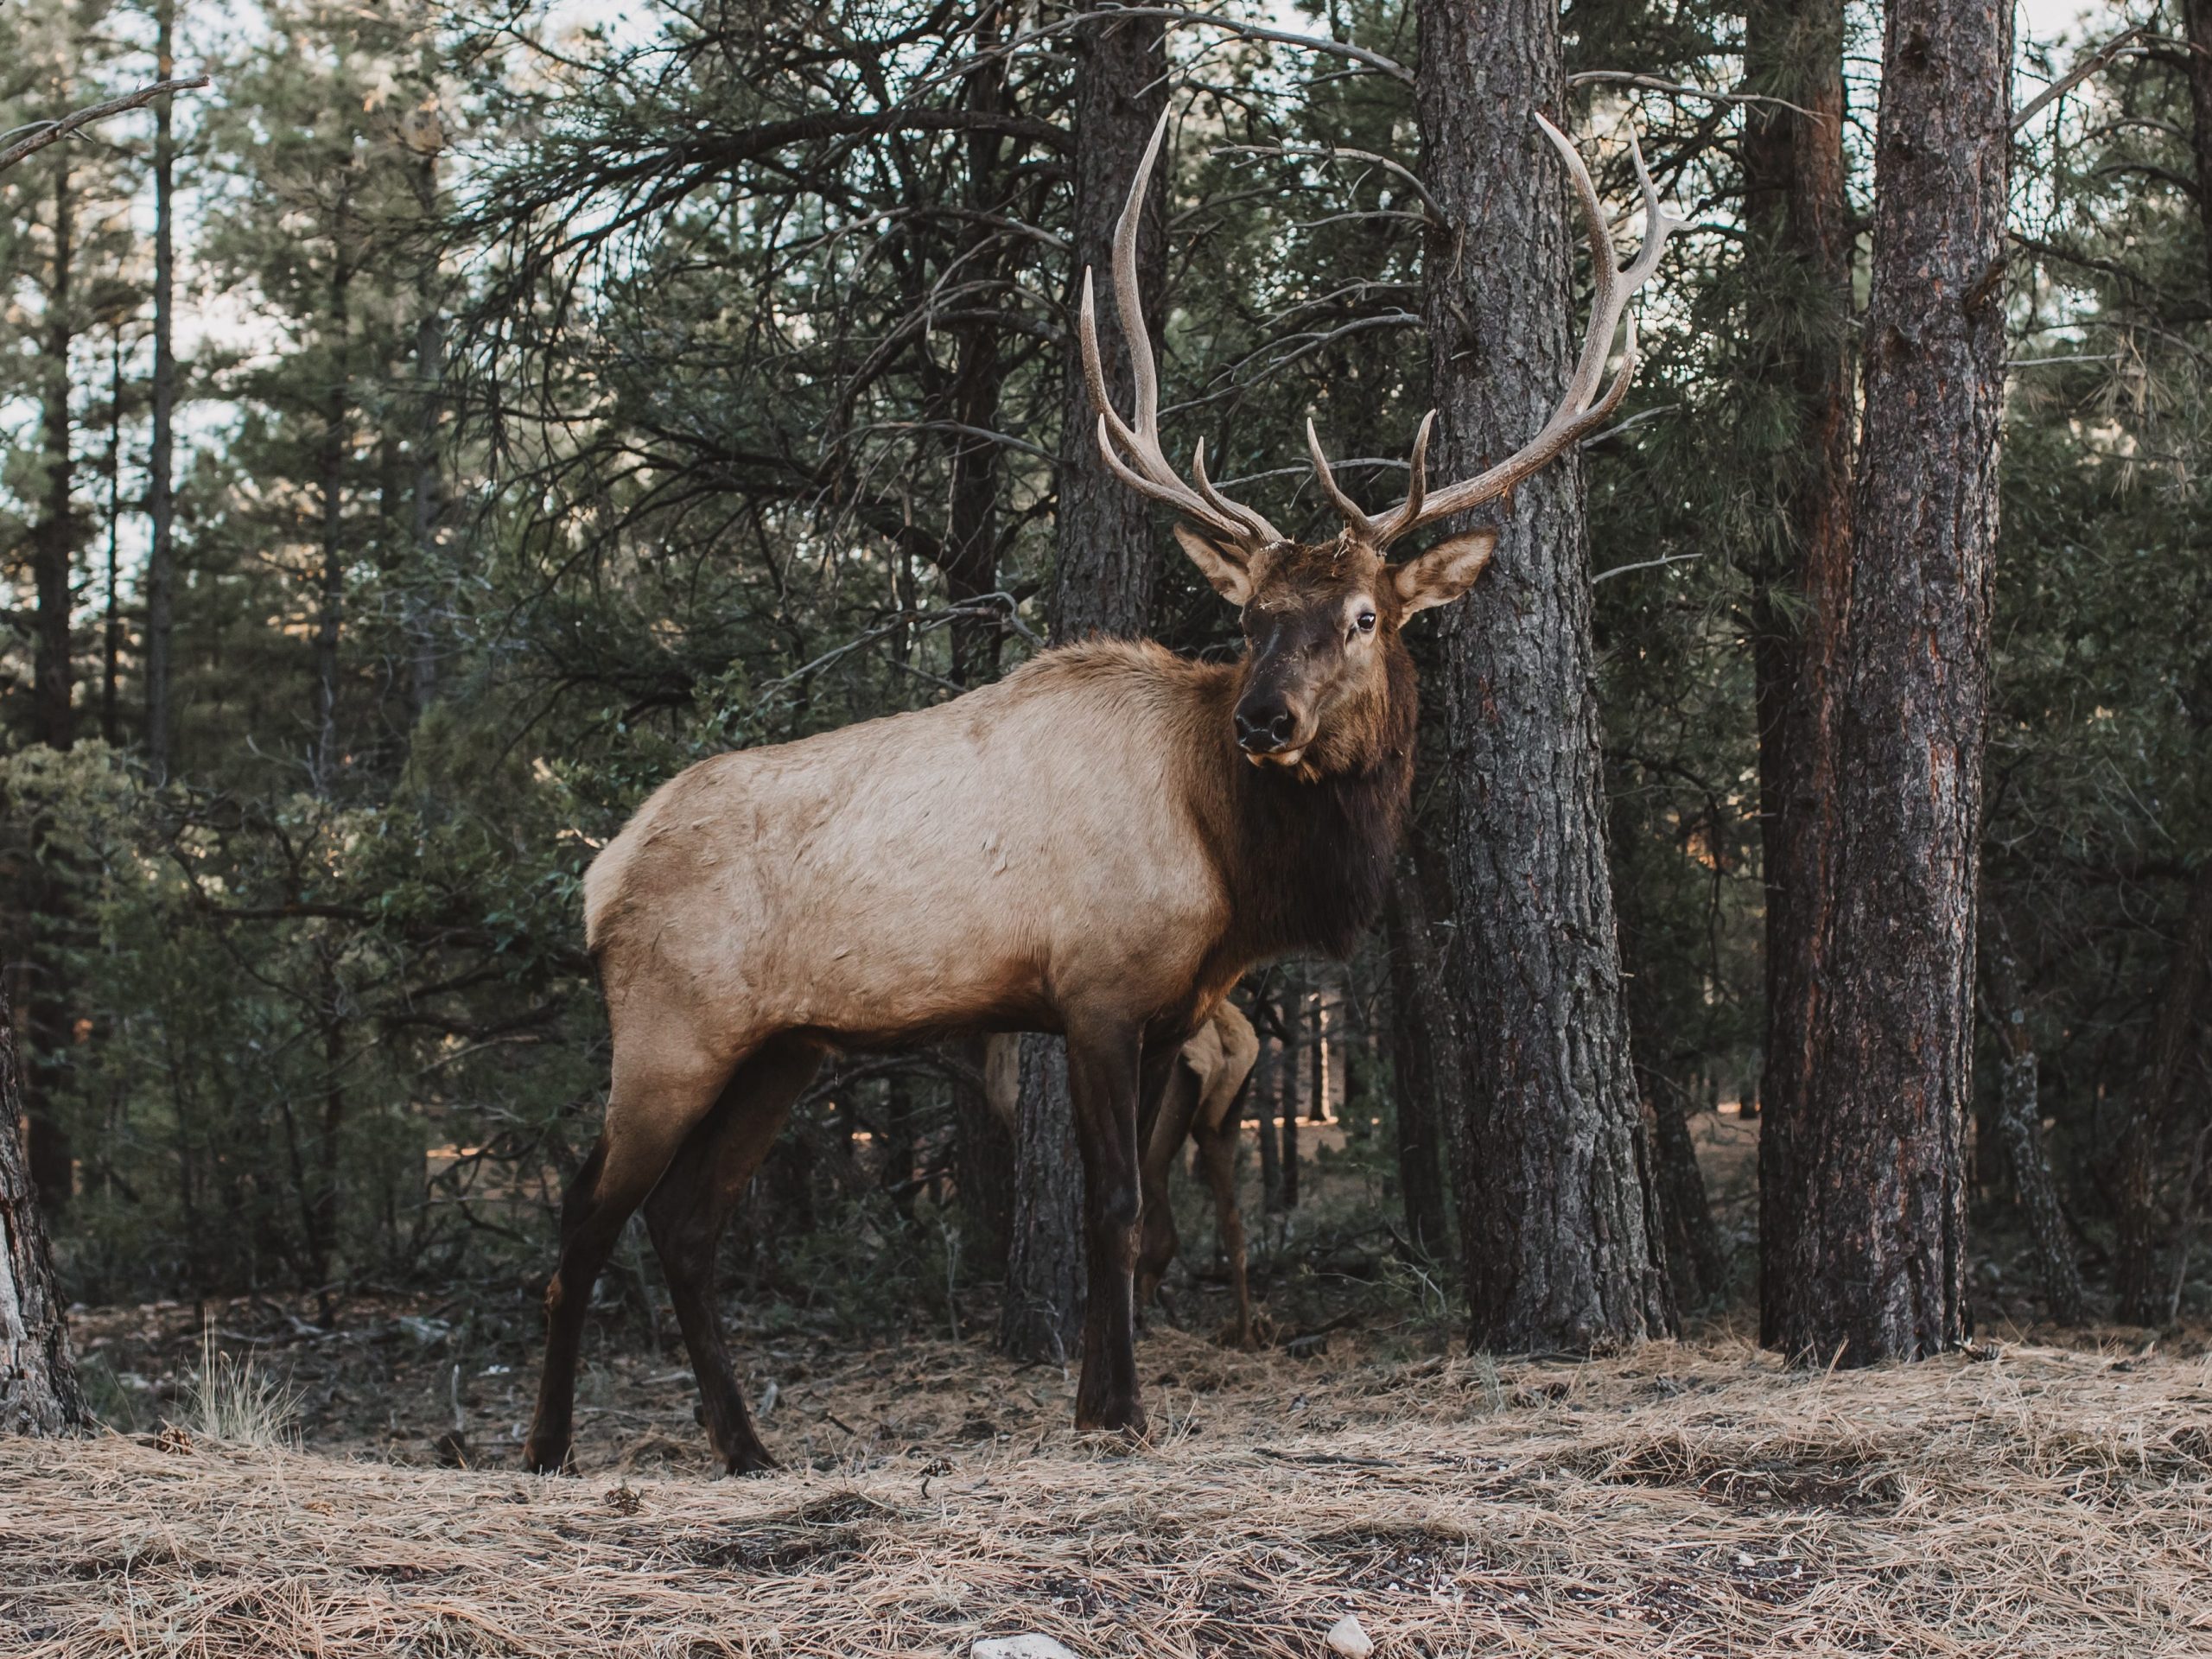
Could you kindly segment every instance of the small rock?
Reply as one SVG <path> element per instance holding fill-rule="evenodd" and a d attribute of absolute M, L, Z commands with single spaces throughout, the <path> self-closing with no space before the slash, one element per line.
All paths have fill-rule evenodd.
<path fill-rule="evenodd" d="M 1005 1638 L 982 1639 L 976 1642 L 971 1649 L 970 1659 L 1078 1659 L 1071 1650 L 1053 1638 L 1041 1634 L 1032 1633 Z"/>
<path fill-rule="evenodd" d="M 1326 1636 L 1326 1644 L 1332 1651 L 1348 1659 L 1367 1659 L 1373 1650 L 1374 1643 L 1355 1615 L 1347 1613 L 1332 1625 Z"/>

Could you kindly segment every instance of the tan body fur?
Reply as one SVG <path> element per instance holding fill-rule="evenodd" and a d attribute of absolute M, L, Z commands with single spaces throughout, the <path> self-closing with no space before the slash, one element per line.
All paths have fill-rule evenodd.
<path fill-rule="evenodd" d="M 771 1033 L 803 1033 L 836 1044 L 888 1045 L 963 1028 L 1058 1029 L 1061 1006 L 1173 984 L 1174 1013 L 1197 1019 L 1226 984 L 1201 984 L 1202 965 L 1228 925 L 1228 894 L 1195 836 L 1188 780 L 1177 775 L 1193 719 L 1218 699 L 1226 672 L 1177 658 L 1156 645 L 1101 643 L 1047 653 L 1003 681 L 931 709 L 864 723 L 773 748 L 724 754 L 691 767 L 655 794 L 592 865 L 585 881 L 588 942 L 598 959 L 619 1053 L 631 1031 L 674 1050 L 655 1064 L 729 1065 Z M 1170 1009 L 1135 1006 L 1126 1011 L 1147 1018 Z"/>

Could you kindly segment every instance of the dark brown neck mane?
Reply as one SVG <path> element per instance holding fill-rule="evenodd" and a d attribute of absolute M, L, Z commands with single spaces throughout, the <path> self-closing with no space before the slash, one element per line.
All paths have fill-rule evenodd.
<path fill-rule="evenodd" d="M 1388 889 L 1413 782 L 1419 695 L 1414 670 L 1403 644 L 1393 636 L 1385 645 L 1386 691 L 1376 707 L 1346 714 L 1368 726 L 1353 764 L 1307 783 L 1277 766 L 1255 766 L 1235 747 L 1229 711 L 1243 688 L 1247 664 L 1226 677 L 1218 717 L 1208 720 L 1226 810 L 1220 853 L 1235 904 L 1229 950 L 1248 963 L 1294 952 L 1347 957 L 1378 913 Z"/>

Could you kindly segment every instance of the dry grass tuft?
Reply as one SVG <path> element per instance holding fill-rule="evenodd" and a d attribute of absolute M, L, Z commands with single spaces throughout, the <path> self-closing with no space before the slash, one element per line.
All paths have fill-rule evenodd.
<path fill-rule="evenodd" d="M 1743 1656 L 1837 1652 L 2143 1659 L 2212 1651 L 2212 1364 L 2025 1349 L 1857 1374 L 1789 1374 L 1742 1345 L 1659 1345 L 1592 1364 L 1465 1360 L 1344 1368 L 1222 1354 L 1190 1338 L 1160 1332 L 1143 1344 L 1160 1441 L 1134 1452 L 1056 1427 L 1009 1436 L 993 1403 L 1039 1379 L 950 1343 L 918 1348 L 817 1400 L 823 1415 L 859 1423 L 892 1390 L 1001 1427 L 905 1446 L 880 1436 L 829 1466 L 745 1482 L 651 1476 L 626 1455 L 620 1471 L 565 1480 L 425 1469 L 202 1441 L 167 1450 L 121 1436 L 73 1445 L 0 1442 L 0 1622 L 14 1649 L 55 1659 L 137 1650 L 176 1655 L 964 1655 L 976 1637 L 1046 1632 L 1083 1655 L 1322 1656 L 1328 1628 L 1355 1612 L 1383 1658 L 1446 1654 Z"/>
<path fill-rule="evenodd" d="M 187 1421 L 169 1428 L 228 1445 L 276 1449 L 296 1443 L 300 1396 L 298 1389 L 270 1376 L 255 1355 L 232 1355 L 218 1349 L 213 1328 L 203 1328 L 197 1370 L 184 1382 Z"/>

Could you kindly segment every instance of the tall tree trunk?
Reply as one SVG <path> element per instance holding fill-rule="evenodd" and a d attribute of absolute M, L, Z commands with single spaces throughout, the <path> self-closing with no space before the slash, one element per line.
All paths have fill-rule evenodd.
<path fill-rule="evenodd" d="M 1999 1058 L 1999 1085 L 1996 1122 L 1997 1135 L 2034 1244 L 2047 1302 L 2053 1319 L 2066 1325 L 2080 1325 L 2085 1318 L 2085 1294 L 2075 1255 L 2045 1151 L 2040 1114 L 2037 1054 L 2027 1026 L 2024 1001 L 2012 943 L 2002 917 L 1985 895 L 1980 906 L 1981 950 L 1986 989 L 1986 1007 Z"/>
<path fill-rule="evenodd" d="M 175 154 L 170 97 L 156 100 L 155 188 L 155 318 L 151 425 L 148 494 L 150 539 L 147 572 L 146 711 L 148 763 L 156 783 L 166 782 L 174 764 L 175 715 L 173 705 L 174 537 L 173 456 L 175 372 L 173 344 L 175 269 L 173 199 Z M 157 77 L 164 81 L 173 75 L 174 0 L 157 0 Z"/>
<path fill-rule="evenodd" d="M 1447 1242 L 1440 1134 L 1446 1097 L 1440 1085 L 1439 1064 L 1448 1048 L 1447 1033 L 1439 1028 L 1438 960 L 1425 902 L 1409 862 L 1401 861 L 1385 912 L 1391 1010 L 1390 1039 L 1397 1166 L 1408 1242 L 1418 1253 L 1440 1259 Z"/>
<path fill-rule="evenodd" d="M 1310 1075 L 1319 1050 L 1314 997 L 1308 992 L 1297 996 L 1287 1030 L 1295 1036 L 1296 1046 L 1287 1039 L 1284 1065 L 1280 1074 L 1277 1118 L 1280 1154 L 1280 1201 L 1283 1211 L 1296 1209 L 1300 1198 L 1299 1131 L 1301 1071 Z"/>
<path fill-rule="evenodd" d="M 2145 1325 L 2161 1322 L 2167 1298 L 2163 1262 L 2172 1224 L 2158 1193 L 2157 1157 L 2165 1143 L 2204 997 L 2212 954 L 2212 858 L 2205 859 L 2194 874 L 2172 963 L 2164 974 L 2148 1047 L 2134 1088 L 2130 1118 L 2123 1132 L 2118 1160 L 2118 1246 L 2114 1296 L 2116 1317 Z"/>
<path fill-rule="evenodd" d="M 47 1234 L 16 1128 L 22 1108 L 13 1018 L 3 983 L 0 983 L 0 1433 L 47 1435 L 89 1432 L 94 1425 L 70 1355 L 60 1294 L 56 1285 Z"/>
<path fill-rule="evenodd" d="M 1770 1099 L 1761 1136 L 1774 1153 L 1762 1168 L 1762 1339 L 1796 1359 L 1859 1364 L 1943 1351 L 1966 1336 L 1963 1137 L 1971 1088 L 1975 906 L 2004 350 L 2003 312 L 2012 29 L 2011 0 L 1893 0 L 1887 11 L 1877 156 L 1877 201 L 1849 604 L 1808 619 L 1808 650 L 1834 663 L 1833 768 L 1815 813 L 1834 829 L 1790 975 L 1807 1048 L 1796 1093 Z"/>
<path fill-rule="evenodd" d="M 1003 1276 L 1007 1268 L 1012 1237 L 1014 1194 L 1014 1141 L 989 1103 L 986 1090 L 969 1077 L 957 1077 L 953 1086 L 956 1188 L 963 1211 L 979 1235 L 968 1254 L 982 1262 L 990 1274 Z M 979 1074 L 987 1065 L 987 1039 L 976 1035 L 955 1045 L 954 1055 Z"/>
<path fill-rule="evenodd" d="M 73 257 L 73 205 L 69 169 L 64 162 L 55 167 L 54 194 L 53 267 L 46 302 L 41 367 L 43 379 L 41 422 L 45 486 L 40 517 L 33 537 L 37 614 L 35 669 L 34 741 L 57 749 L 72 747 L 74 737 L 72 582 L 76 528 L 73 516 L 73 467 L 72 448 L 70 358 L 74 341 L 71 269 Z"/>
<path fill-rule="evenodd" d="M 352 271 L 346 260 L 342 222 L 346 209 L 341 197 L 339 228 L 334 231 L 334 259 L 327 333 L 332 359 L 331 380 L 324 412 L 325 429 L 320 460 L 321 565 L 314 648 L 317 723 L 310 771 L 317 793 L 327 795 L 333 788 L 340 759 L 338 724 L 341 642 L 346 576 L 343 510 L 346 466 L 351 447 L 347 334 Z"/>
<path fill-rule="evenodd" d="M 1075 1356 L 1084 1319 L 1086 1272 L 1082 1225 L 1083 1173 L 1070 1099 L 1065 1043 L 1032 1036 L 1021 1043 L 1012 1236 L 1000 1334 L 1001 1349 L 1014 1357 L 1069 1363 Z"/>
<path fill-rule="evenodd" d="M 1325 988 L 1316 988 L 1314 995 L 1314 1018 L 1311 1018 L 1314 1032 L 1314 1053 L 1312 1057 L 1312 1087 L 1305 1098 L 1305 1121 L 1308 1123 L 1327 1123 L 1330 1120 L 1330 1048 L 1335 1045 L 1330 1042 L 1330 995 Z"/>
<path fill-rule="evenodd" d="M 999 443 L 988 435 L 996 429 L 1005 366 L 1001 353 L 1002 296 L 994 288 L 959 308 L 966 315 L 957 326 L 951 407 L 952 480 L 944 568 L 948 598 L 954 606 L 969 605 L 997 588 Z M 965 203 L 969 212 L 962 240 L 963 282 L 994 285 L 1002 280 L 1001 232 L 988 218 L 1004 213 L 1001 151 L 1008 140 L 980 128 L 966 136 Z M 993 114 L 1007 110 L 1006 54 L 995 49 L 1002 36 L 1005 8 L 996 0 L 985 0 L 974 35 L 982 60 L 965 84 L 969 108 Z M 973 613 L 956 620 L 951 627 L 951 679 L 963 686 L 995 676 L 1001 619 Z"/>
<path fill-rule="evenodd" d="M 106 467 L 108 500 L 100 712 L 101 739 L 111 747 L 120 743 L 119 681 L 123 631 L 119 597 L 120 531 L 121 512 L 120 486 L 124 387 L 121 329 L 118 325 L 111 333 L 110 429 Z"/>
<path fill-rule="evenodd" d="M 1280 1067 L 1288 1063 L 1286 1051 L 1278 1036 L 1263 1033 L 1262 1053 L 1247 1093 L 1252 1121 L 1255 1124 L 1261 1169 L 1263 1211 L 1272 1213 L 1281 1210 L 1281 1173 L 1274 1107 Z M 1255 1025 L 1263 1013 L 1272 1017 L 1272 1012 L 1255 1005 L 1254 1010 Z"/>
<path fill-rule="evenodd" d="M 1076 1149 L 1064 1045 L 1058 1039 L 1032 1035 L 1023 1040 L 1016 1165 L 1017 1198 L 1001 1347 L 1020 1358 L 1063 1356 L 1073 1348 L 1082 1326 L 1082 1170 Z M 1145 502 L 1109 472 L 1098 453 L 1075 336 L 1070 327 L 1065 367 L 1065 413 L 1058 483 L 1055 581 L 1050 606 L 1055 643 L 1099 634 L 1137 637 L 1148 623 L 1163 555 Z M 1114 16 L 1096 0 L 1086 0 L 1085 12 L 1101 14 L 1076 33 L 1075 177 L 1069 294 L 1077 292 L 1085 266 L 1110 270 L 1113 227 L 1166 97 L 1164 35 L 1159 19 Z M 1137 256 L 1141 290 L 1157 297 L 1165 283 L 1165 188 L 1156 181 L 1147 204 Z M 1101 321 L 1113 395 L 1126 400 L 1129 385 L 1115 324 Z M 1040 1319 L 1058 1319 L 1048 1342 Z"/>
<path fill-rule="evenodd" d="M 1454 1154 L 1472 1342 L 1492 1349 L 1589 1348 L 1669 1332 L 1673 1313 L 1642 1173 L 1643 1120 L 1630 1059 L 1605 833 L 1581 468 L 1572 454 L 1522 488 L 1490 576 L 1446 613 L 1445 729 L 1454 785 L 1446 830 L 1455 922 L 1446 971 L 1468 1047 Z M 1444 216 L 1426 247 L 1424 306 L 1439 424 L 1432 468 L 1442 476 L 1466 476 L 1539 429 L 1571 373 L 1569 226 L 1560 171 L 1532 118 L 1561 100 L 1557 5 L 1524 0 L 1470 8 L 1460 0 L 1420 0 L 1419 116 L 1427 182 Z"/>
<path fill-rule="evenodd" d="M 1746 335 L 1766 345 L 1759 378 L 1789 399 L 1786 419 L 1762 474 L 1773 506 L 1760 516 L 1773 540 L 1748 561 L 1765 917 L 1765 1066 L 1758 1098 L 1792 1104 L 1801 1096 L 1808 1058 L 1804 987 L 1796 981 L 1809 960 L 1802 934 L 1815 910 L 1829 824 L 1817 810 L 1830 778 L 1828 699 L 1834 682 L 1833 658 L 1808 650 L 1801 621 L 1808 611 L 1837 619 L 1847 600 L 1851 530 L 1852 400 L 1850 353 L 1853 241 L 1848 224 L 1844 150 L 1844 9 L 1841 0 L 1752 0 L 1745 13 L 1746 90 L 1784 102 L 1748 106 L 1745 145 L 1745 216 L 1751 236 Z M 1832 648 L 1840 633 L 1832 627 L 1812 636 Z"/>
<path fill-rule="evenodd" d="M 2193 117 L 2193 148 L 2202 244 L 2207 262 L 2208 292 L 2212 294 L 2212 0 L 2183 0 L 2184 26 L 2189 49 L 2190 79 Z"/>
<path fill-rule="evenodd" d="M 1658 943 L 1657 925 L 1643 903 L 1653 885 L 1630 879 L 1622 883 L 1619 924 L 1631 1043 L 1652 1160 L 1652 1190 L 1675 1300 L 1679 1308 L 1696 1307 L 1719 1297 L 1726 1288 L 1729 1262 L 1711 1210 L 1687 1117 L 1691 1094 L 1682 1078 L 1695 1077 L 1706 1058 L 1694 1046 L 1680 1044 L 1659 990 L 1664 976 L 1653 957 Z M 1649 842 L 1657 831 L 1638 807 L 1639 795 L 1624 791 L 1611 802 L 1614 846 L 1632 848 Z"/>
<path fill-rule="evenodd" d="M 404 620 L 409 644 L 410 713 L 416 721 L 439 699 L 443 645 L 436 599 L 443 490 L 441 466 L 445 338 L 442 315 L 430 309 L 418 321 L 415 346 L 420 403 L 413 457 L 411 537 L 416 568 L 405 588 Z"/>
<path fill-rule="evenodd" d="M 68 167 L 65 159 L 55 165 L 51 270 L 41 354 L 44 486 L 40 516 L 31 535 L 36 607 L 32 740 L 60 751 L 73 747 L 74 736 L 73 634 L 75 535 L 70 360 L 75 340 L 72 283 L 74 207 Z M 32 970 L 26 987 L 31 1053 L 27 1147 L 31 1178 L 51 1213 L 65 1208 L 73 1191 L 73 1156 L 67 1131 L 56 1109 L 74 1025 L 61 954 L 71 898 L 60 859 L 41 858 L 29 883 L 33 916 Z"/>

